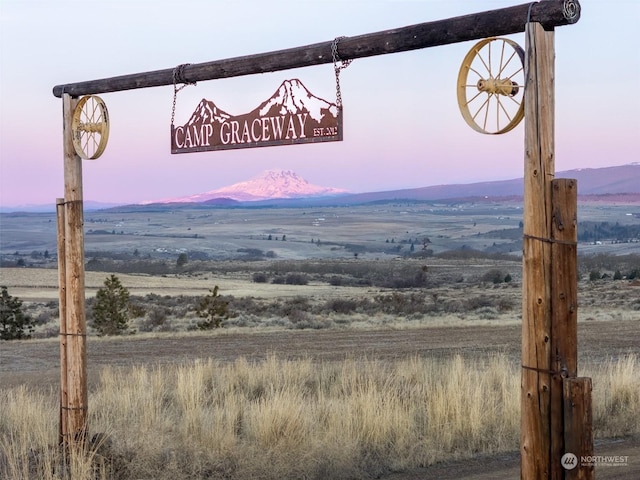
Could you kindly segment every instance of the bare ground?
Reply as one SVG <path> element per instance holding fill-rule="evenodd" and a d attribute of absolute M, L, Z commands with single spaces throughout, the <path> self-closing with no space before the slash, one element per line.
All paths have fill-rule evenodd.
<path fill-rule="evenodd" d="M 476 357 L 480 354 L 504 353 L 516 362 L 520 361 L 520 327 L 516 325 L 499 326 L 435 327 L 398 330 L 352 330 L 255 332 L 249 333 L 220 331 L 211 334 L 152 336 L 139 336 L 131 338 L 90 338 L 87 345 L 90 386 L 97 381 L 101 369 L 108 365 L 152 365 L 191 361 L 200 358 L 211 358 L 222 361 L 233 361 L 241 356 L 259 361 L 272 353 L 285 358 L 309 357 L 319 361 L 337 361 L 345 358 L 365 356 L 382 360 L 418 355 L 422 357 L 445 358 L 458 353 L 466 357 Z M 3 342 L 0 351 L 0 385 L 7 387 L 26 384 L 39 388 L 49 388 L 57 384 L 59 377 L 59 344 L 55 339 Z M 491 456 L 483 456 L 468 460 L 453 461 L 418 470 L 387 475 L 384 480 L 455 479 L 482 480 L 519 478 L 519 452 L 509 452 Z M 579 351 L 581 359 L 597 362 L 628 353 L 640 353 L 640 331 L 637 321 L 624 321 L 582 322 L 579 327 Z M 597 479 L 640 479 L 640 437 L 597 441 L 595 453 L 599 455 L 627 455 L 628 463 L 624 466 L 615 467 L 604 465 L 596 468 Z"/>

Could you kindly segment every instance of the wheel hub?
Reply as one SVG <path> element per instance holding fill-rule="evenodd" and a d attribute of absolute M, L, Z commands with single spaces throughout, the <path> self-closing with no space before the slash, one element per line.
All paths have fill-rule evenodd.
<path fill-rule="evenodd" d="M 477 83 L 477 87 L 480 92 L 485 92 L 491 94 L 498 94 L 511 97 L 517 95 L 519 91 L 519 87 L 518 83 L 507 78 L 503 79 L 497 78 L 490 78 L 486 79 L 479 79 Z"/>

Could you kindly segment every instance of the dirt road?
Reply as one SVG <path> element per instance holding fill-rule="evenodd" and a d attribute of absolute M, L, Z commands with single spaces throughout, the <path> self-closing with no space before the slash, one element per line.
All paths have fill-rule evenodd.
<path fill-rule="evenodd" d="M 467 460 L 443 463 L 427 468 L 385 476 L 383 480 L 511 480 L 520 478 L 520 461 L 519 452 L 510 452 L 492 456 L 483 456 Z M 627 438 L 625 439 L 608 439 L 596 441 L 594 447 L 594 455 L 626 457 L 626 459 L 620 458 L 618 463 L 607 463 L 603 461 L 595 465 L 595 479 L 600 480 L 635 480 L 640 479 L 640 438 Z"/>
<path fill-rule="evenodd" d="M 398 330 L 311 330 L 243 333 L 219 331 L 206 335 L 173 335 L 157 337 L 100 338 L 90 337 L 87 343 L 89 376 L 96 375 L 104 365 L 164 364 L 188 361 L 199 358 L 211 358 L 223 361 L 232 361 L 241 356 L 258 361 L 271 353 L 286 358 L 309 357 L 316 360 L 333 361 L 352 356 L 364 356 L 379 359 L 405 357 L 414 355 L 437 358 L 460 354 L 468 358 L 483 353 L 504 353 L 518 362 L 520 358 L 520 325 L 497 326 L 437 327 Z M 57 339 L 3 342 L 0 346 L 0 384 L 6 386 L 24 383 L 35 385 L 57 381 L 59 373 L 59 345 Z M 579 358 L 596 362 L 627 353 L 640 353 L 640 324 L 634 321 L 583 322 L 579 327 Z"/>

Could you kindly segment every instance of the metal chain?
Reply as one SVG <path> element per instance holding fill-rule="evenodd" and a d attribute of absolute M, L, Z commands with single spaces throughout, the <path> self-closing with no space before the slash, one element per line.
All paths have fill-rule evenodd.
<path fill-rule="evenodd" d="M 197 82 L 189 82 L 185 79 L 184 74 L 184 68 L 191 64 L 187 63 L 185 64 L 181 64 L 174 68 L 173 73 L 173 83 L 174 91 L 172 108 L 171 119 L 171 125 L 173 128 L 174 122 L 175 112 L 177 97 L 177 93 L 184 88 L 189 85 L 197 85 Z M 179 88 L 177 85 L 178 83 L 183 83 Z"/>
<path fill-rule="evenodd" d="M 336 81 L 336 104 L 339 109 L 343 108 L 342 107 L 342 98 L 339 77 L 341 70 L 346 68 L 352 63 L 352 59 L 347 60 L 343 60 L 339 58 L 338 49 L 338 44 L 341 39 L 346 38 L 345 36 L 341 36 L 335 38 L 332 43 L 332 56 Z"/>

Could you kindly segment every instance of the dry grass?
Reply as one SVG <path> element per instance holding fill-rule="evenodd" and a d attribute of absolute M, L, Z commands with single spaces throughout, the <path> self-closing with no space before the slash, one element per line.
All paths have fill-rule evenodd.
<path fill-rule="evenodd" d="M 138 478 L 313 479 L 370 478 L 391 471 L 423 466 L 444 460 L 517 449 L 519 436 L 519 370 L 504 355 L 491 355 L 468 361 L 459 356 L 443 360 L 411 358 L 383 362 L 369 359 L 350 359 L 339 362 L 315 363 L 308 359 L 291 361 L 272 357 L 254 364 L 243 358 L 232 363 L 209 361 L 162 367 L 106 368 L 96 389 L 90 395 L 92 432 L 107 432 L 111 441 L 62 468 L 57 450 L 51 447 L 57 432 L 57 392 L 31 392 L 23 387 L 0 391 L 0 479 L 41 479 Z M 594 381 L 594 418 L 598 435 L 622 435 L 640 432 L 640 366 L 635 356 L 628 356 L 590 370 Z"/>
<path fill-rule="evenodd" d="M 615 361 L 611 360 L 602 365 L 595 366 L 586 370 L 585 375 L 594 378 L 593 405 L 593 418 L 596 435 L 605 437 L 629 435 L 640 432 L 640 363 L 636 355 L 628 355 Z"/>

